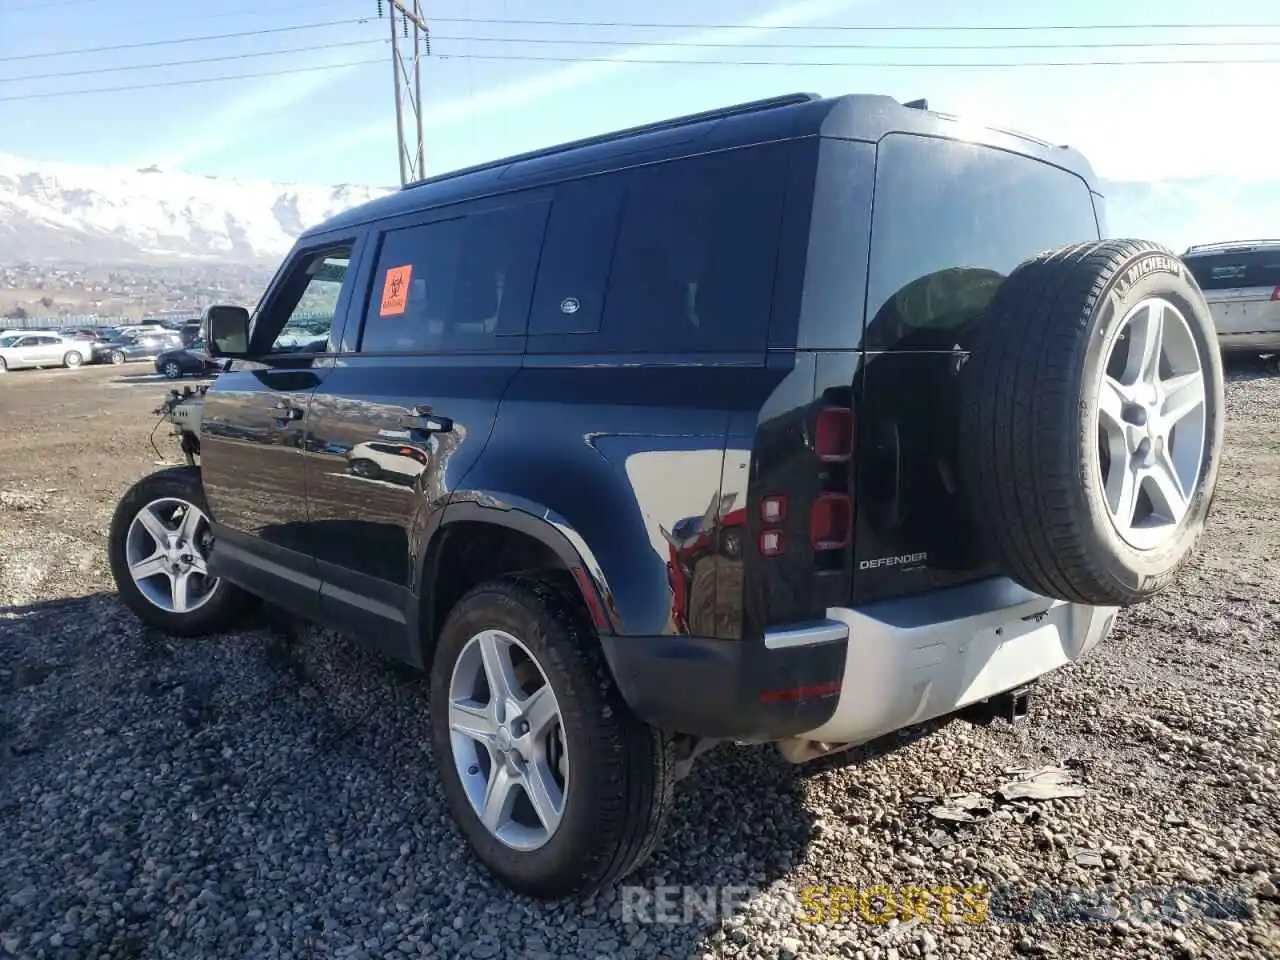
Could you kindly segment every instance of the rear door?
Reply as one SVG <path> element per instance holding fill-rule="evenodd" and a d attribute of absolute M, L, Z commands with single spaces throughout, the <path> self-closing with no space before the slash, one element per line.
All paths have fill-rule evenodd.
<path fill-rule="evenodd" d="M 355 284 L 363 240 L 360 234 L 329 238 L 296 250 L 276 278 L 255 318 L 249 343 L 254 360 L 238 360 L 212 384 L 205 397 L 201 431 L 201 463 L 203 483 L 212 513 L 216 543 L 211 562 L 218 574 L 248 582 L 285 606 L 310 612 L 318 600 L 319 585 L 307 535 L 306 482 L 302 447 L 311 394 L 333 369 L 335 349 Z"/>
<path fill-rule="evenodd" d="M 925 591 L 991 576 L 996 572 L 977 551 L 972 520 L 961 505 L 956 464 L 958 374 L 974 331 L 999 285 L 1020 262 L 1052 247 L 1099 238 L 1099 227 L 1088 185 L 1076 175 L 1031 158 L 969 143 L 896 134 L 880 141 L 876 165 L 864 333 L 865 360 L 855 383 L 857 427 L 853 601 L 861 602 Z"/>
<path fill-rule="evenodd" d="M 315 389 L 307 425 L 306 470 L 309 495 L 310 551 L 316 555 L 327 617 L 403 656 L 406 618 L 417 584 L 416 559 L 454 489 L 488 441 L 502 396 L 521 363 L 533 284 L 549 207 L 549 193 L 539 190 L 389 221 L 375 240 L 369 277 L 361 284 L 361 300 L 346 331 L 340 360 Z"/>

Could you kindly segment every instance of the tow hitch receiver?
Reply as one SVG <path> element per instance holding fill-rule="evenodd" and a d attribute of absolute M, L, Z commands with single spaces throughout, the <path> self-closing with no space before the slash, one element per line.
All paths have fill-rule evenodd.
<path fill-rule="evenodd" d="M 960 712 L 962 718 L 977 725 L 986 726 L 996 719 L 1004 719 L 1011 723 L 1026 721 L 1029 711 L 1032 686 L 1023 686 L 970 705 Z"/>

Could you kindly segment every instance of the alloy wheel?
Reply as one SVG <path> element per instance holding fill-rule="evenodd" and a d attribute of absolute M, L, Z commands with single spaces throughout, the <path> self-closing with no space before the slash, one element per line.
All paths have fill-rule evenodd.
<path fill-rule="evenodd" d="M 157 608 L 172 613 L 190 613 L 203 607 L 215 593 L 220 581 L 208 575 L 207 558 L 211 537 L 208 518 L 200 509 L 187 501 L 175 498 L 164 498 L 150 502 L 137 512 L 129 527 L 125 544 L 125 556 L 131 578 L 144 597 Z"/>
<path fill-rule="evenodd" d="M 451 748 L 457 773 L 473 810 L 489 833 L 508 847 L 525 852 L 541 848 L 552 838 L 564 814 L 568 783 L 568 759 L 559 703 L 551 686 L 528 648 L 512 635 L 498 630 L 486 630 L 469 639 L 458 656 L 450 679 L 448 705 Z"/>
<path fill-rule="evenodd" d="M 1205 373 L 1200 351 L 1187 318 L 1171 301 L 1152 297 L 1139 303 L 1126 314 L 1110 347 L 1098 391 L 1099 403 L 1098 437 L 1102 464 L 1102 492 L 1112 524 L 1120 537 L 1137 550 L 1156 549 L 1172 537 L 1188 511 L 1201 476 L 1207 414 Z"/>

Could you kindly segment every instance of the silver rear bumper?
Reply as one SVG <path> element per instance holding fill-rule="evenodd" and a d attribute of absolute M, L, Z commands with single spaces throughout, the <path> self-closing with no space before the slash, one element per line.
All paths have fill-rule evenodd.
<path fill-rule="evenodd" d="M 1117 608 L 1070 604 L 1039 596 L 1006 579 L 995 579 L 924 595 L 880 602 L 856 609 L 834 608 L 828 610 L 829 623 L 848 627 L 845 674 L 836 709 L 829 721 L 797 738 L 833 744 L 857 744 L 948 713 L 1018 687 L 1087 654 L 1111 629 Z"/>

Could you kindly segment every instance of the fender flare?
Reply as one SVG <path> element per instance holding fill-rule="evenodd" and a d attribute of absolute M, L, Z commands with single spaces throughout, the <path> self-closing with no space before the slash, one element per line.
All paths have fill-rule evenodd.
<path fill-rule="evenodd" d="M 422 588 L 420 595 L 425 599 L 434 580 L 436 559 L 449 526 L 462 522 L 477 522 L 506 528 L 530 537 L 550 549 L 571 573 L 599 633 L 603 635 L 621 634 L 621 617 L 602 569 L 585 540 L 567 520 L 554 511 L 534 502 L 506 495 L 499 498 L 486 494 L 483 502 L 465 496 L 448 504 L 438 525 L 432 532 L 423 554 L 420 577 Z"/>

